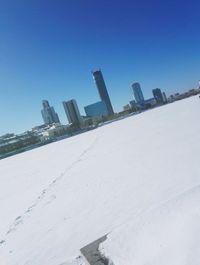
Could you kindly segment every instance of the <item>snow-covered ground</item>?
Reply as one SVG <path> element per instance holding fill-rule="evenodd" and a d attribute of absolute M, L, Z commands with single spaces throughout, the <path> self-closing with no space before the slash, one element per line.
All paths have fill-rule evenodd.
<path fill-rule="evenodd" d="M 117 265 L 143 264 L 150 265 L 178 265 L 199 264 L 200 254 L 200 166 L 199 158 L 200 150 L 200 101 L 198 97 L 194 97 L 171 104 L 103 126 L 95 130 L 21 154 L 0 161 L 0 265 L 55 265 L 82 264 L 81 259 L 74 259 L 80 254 L 79 249 L 109 232 L 108 239 L 101 247 L 103 252 Z"/>

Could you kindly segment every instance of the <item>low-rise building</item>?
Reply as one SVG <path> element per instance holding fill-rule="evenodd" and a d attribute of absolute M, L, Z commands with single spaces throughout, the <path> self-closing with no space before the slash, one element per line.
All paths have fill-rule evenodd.
<path fill-rule="evenodd" d="M 94 103 L 84 107 L 86 115 L 89 117 L 96 118 L 94 117 L 99 117 L 108 116 L 108 110 L 106 105 L 104 101 L 101 101 Z"/>
<path fill-rule="evenodd" d="M 69 126 L 67 125 L 63 125 L 59 123 L 56 123 L 43 129 L 38 131 L 38 135 L 42 143 L 49 140 L 56 139 L 56 138 L 61 136 L 66 135 L 68 134 L 68 130 Z"/>

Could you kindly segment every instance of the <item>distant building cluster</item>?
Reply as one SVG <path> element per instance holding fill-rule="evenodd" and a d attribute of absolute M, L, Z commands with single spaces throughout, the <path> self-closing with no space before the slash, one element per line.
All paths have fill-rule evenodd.
<path fill-rule="evenodd" d="M 86 116 L 81 116 L 76 100 L 72 99 L 67 101 L 63 101 L 63 107 L 69 123 L 74 129 L 79 129 L 89 125 L 89 124 L 104 120 L 109 117 L 116 117 L 116 113 L 114 112 L 108 92 L 101 70 L 97 70 L 92 72 L 93 78 L 97 88 L 100 99 L 100 101 L 91 104 L 84 107 L 85 112 Z M 164 92 L 163 92 L 158 88 L 152 90 L 153 94 L 153 98 L 147 99 L 145 101 L 143 94 L 140 84 L 137 82 L 132 84 L 132 89 L 135 100 L 130 100 L 129 104 L 125 105 L 122 112 L 128 112 L 132 110 L 142 110 L 154 107 L 154 106 L 158 105 L 167 104 L 167 98 Z M 48 125 L 56 123 L 59 123 L 59 118 L 53 107 L 50 106 L 47 100 L 42 101 L 43 108 L 41 112 L 44 122 L 44 124 Z"/>
<path fill-rule="evenodd" d="M 86 116 L 81 116 L 76 100 L 72 99 L 67 101 L 63 101 L 63 107 L 69 123 L 74 129 L 79 129 L 85 127 L 88 123 L 92 123 L 95 120 L 100 119 L 104 117 L 113 116 L 114 114 L 113 108 L 111 102 L 106 86 L 101 70 L 96 71 L 92 72 L 93 78 L 95 82 L 99 95 L 101 101 L 96 102 L 86 106 L 84 108 Z M 58 116 L 53 107 L 50 106 L 47 100 L 42 101 L 43 108 L 41 112 L 43 118 L 44 124 L 48 125 L 60 122 Z"/>
<path fill-rule="evenodd" d="M 148 99 L 144 99 L 143 93 L 140 85 L 137 81 L 136 83 L 133 83 L 131 87 L 132 87 L 133 93 L 135 100 L 130 101 L 129 104 L 129 108 L 140 110 L 148 109 L 153 107 L 165 104 L 168 102 L 167 99 L 165 92 L 162 92 L 161 89 L 157 88 L 152 90 L 153 98 Z M 128 105 L 126 105 L 125 107 L 124 105 L 124 111 L 126 108 L 126 110 L 128 109 Z"/>
<path fill-rule="evenodd" d="M 182 93 L 175 93 L 174 95 L 170 95 L 168 99 L 168 103 L 171 103 L 178 100 L 182 100 L 182 99 L 196 95 L 200 93 L 200 85 L 199 88 L 189 90 L 189 91 Z"/>
<path fill-rule="evenodd" d="M 189 97 L 200 93 L 200 80 L 199 82 L 199 86 L 184 93 L 177 93 L 168 97 L 166 95 L 159 87 L 152 90 L 153 98 L 145 99 L 141 88 L 140 83 L 136 82 L 131 85 L 132 94 L 134 99 L 130 100 L 129 103 L 124 106 L 122 111 L 118 113 L 114 112 L 104 79 L 101 70 L 92 71 L 93 78 L 97 88 L 100 100 L 100 101 L 91 104 L 84 107 L 86 116 L 81 116 L 77 103 L 75 99 L 72 99 L 62 102 L 69 124 L 65 125 L 61 124 L 57 113 L 47 100 L 43 100 L 41 113 L 44 124 L 35 127 L 30 131 L 18 135 L 12 134 L 7 134 L 0 137 L 0 159 L 21 152 L 64 138 L 95 128 L 100 124 L 132 113 L 136 113 L 159 106 Z"/>

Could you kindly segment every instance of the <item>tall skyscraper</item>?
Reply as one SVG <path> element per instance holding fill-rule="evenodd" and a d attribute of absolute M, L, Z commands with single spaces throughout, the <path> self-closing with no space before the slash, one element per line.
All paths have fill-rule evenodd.
<path fill-rule="evenodd" d="M 41 111 L 42 116 L 45 124 L 60 123 L 60 121 L 58 115 L 55 111 L 53 107 L 50 106 L 48 101 L 47 100 L 43 100 L 42 102 L 43 108 Z"/>
<path fill-rule="evenodd" d="M 106 105 L 108 111 L 108 115 L 113 115 L 114 113 L 113 109 L 109 96 L 105 83 L 101 70 L 98 70 L 93 72 L 93 77 L 97 87 L 101 101 L 104 101 Z"/>
<path fill-rule="evenodd" d="M 135 83 L 133 83 L 132 86 L 134 96 L 137 103 L 140 104 L 144 103 L 144 97 L 139 83 L 137 82 Z"/>
<path fill-rule="evenodd" d="M 158 105 L 159 104 L 163 104 L 164 102 L 163 97 L 163 93 L 162 95 L 161 89 L 157 88 L 155 89 L 153 89 L 152 92 L 155 99 Z"/>
<path fill-rule="evenodd" d="M 81 124 L 83 119 L 82 118 L 79 111 L 76 101 L 74 99 L 67 101 L 63 101 L 63 106 L 67 117 L 70 124 L 76 125 L 80 125 Z"/>
<path fill-rule="evenodd" d="M 167 103 L 168 99 L 167 101 L 167 97 L 164 91 L 162 94 L 163 98 L 163 102 L 166 103 Z"/>

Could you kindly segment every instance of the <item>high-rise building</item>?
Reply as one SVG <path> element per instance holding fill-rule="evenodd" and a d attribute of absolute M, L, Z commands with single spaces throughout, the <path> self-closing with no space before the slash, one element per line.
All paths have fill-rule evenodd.
<path fill-rule="evenodd" d="M 133 83 L 132 86 L 133 91 L 135 99 L 138 104 L 142 104 L 144 101 L 144 97 L 139 83 L 137 82 L 135 83 Z"/>
<path fill-rule="evenodd" d="M 163 98 L 163 102 L 166 103 L 167 103 L 168 99 L 167 101 L 167 97 L 164 91 L 162 94 Z"/>
<path fill-rule="evenodd" d="M 157 88 L 155 89 L 153 89 L 152 92 L 155 99 L 158 105 L 159 104 L 163 104 L 164 102 L 163 97 L 163 93 L 162 95 L 161 89 Z"/>
<path fill-rule="evenodd" d="M 108 115 L 113 115 L 114 113 L 113 109 L 109 96 L 105 83 L 101 70 L 98 70 L 93 72 L 93 77 L 97 87 L 101 101 L 104 101 L 106 105 L 108 113 Z"/>
<path fill-rule="evenodd" d="M 49 102 L 47 100 L 43 100 L 42 102 L 43 108 L 44 109 L 50 108 Z"/>
<path fill-rule="evenodd" d="M 58 115 L 55 111 L 53 107 L 48 104 L 50 103 L 46 100 L 44 100 L 42 101 L 43 109 L 41 111 L 42 116 L 45 124 L 60 123 L 60 121 Z"/>
<path fill-rule="evenodd" d="M 63 102 L 63 106 L 68 119 L 69 123 L 77 126 L 81 124 L 83 120 L 80 114 L 76 101 L 73 98 L 72 100 L 66 101 Z"/>
<path fill-rule="evenodd" d="M 107 107 L 104 101 L 100 101 L 95 103 L 94 103 L 90 105 L 84 107 L 86 115 L 90 117 L 99 117 L 108 116 L 108 112 Z"/>

